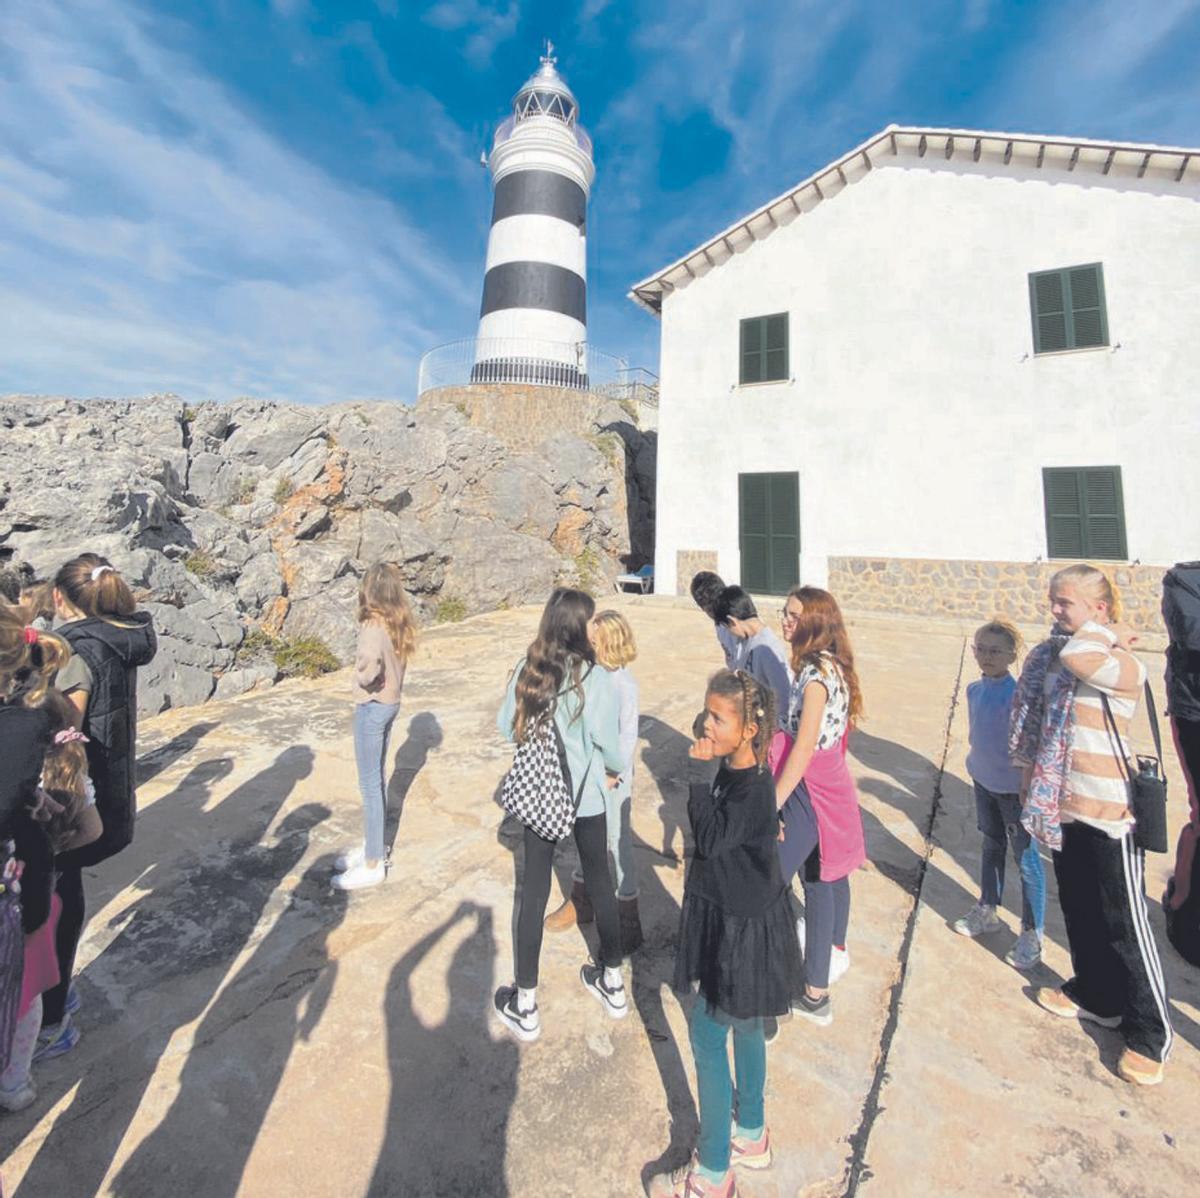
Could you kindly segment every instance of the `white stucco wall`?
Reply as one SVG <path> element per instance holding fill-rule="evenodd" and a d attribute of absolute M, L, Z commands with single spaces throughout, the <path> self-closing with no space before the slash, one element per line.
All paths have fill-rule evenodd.
<path fill-rule="evenodd" d="M 1200 187 L 1079 173 L 900 158 L 884 160 L 857 182 L 667 297 L 663 306 L 656 555 L 657 589 L 673 592 L 678 549 L 716 549 L 725 579 L 738 579 L 737 474 L 744 472 L 799 470 L 802 581 L 821 585 L 829 555 L 1032 561 L 1046 552 L 1041 470 L 1044 466 L 1121 465 L 1129 557 L 1163 563 L 1200 554 Z M 1033 357 L 1028 272 L 1102 261 L 1110 338 L 1115 348 Z M 790 382 L 738 387 L 739 319 L 790 312 Z"/>

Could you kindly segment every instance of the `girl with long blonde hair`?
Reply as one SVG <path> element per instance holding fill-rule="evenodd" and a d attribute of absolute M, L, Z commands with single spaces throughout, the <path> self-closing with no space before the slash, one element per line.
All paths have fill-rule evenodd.
<path fill-rule="evenodd" d="M 399 566 L 389 561 L 372 565 L 363 577 L 358 596 L 359 635 L 353 682 L 355 709 L 353 726 L 358 779 L 363 808 L 364 834 L 362 844 L 339 857 L 332 884 L 336 889 L 349 891 L 382 884 L 386 875 L 384 836 L 386 813 L 386 762 L 389 734 L 399 711 L 407 664 L 416 647 L 416 623 Z"/>

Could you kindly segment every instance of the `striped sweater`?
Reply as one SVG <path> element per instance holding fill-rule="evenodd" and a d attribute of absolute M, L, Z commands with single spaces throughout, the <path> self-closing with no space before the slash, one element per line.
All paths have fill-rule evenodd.
<path fill-rule="evenodd" d="M 1059 666 L 1076 677 L 1077 683 L 1073 708 L 1072 748 L 1067 797 L 1060 808 L 1063 822 L 1075 821 L 1088 824 L 1117 839 L 1130 830 L 1133 822 L 1129 808 L 1127 781 L 1116 756 L 1119 751 L 1129 760 L 1128 732 L 1146 676 L 1145 668 L 1131 653 L 1117 646 L 1114 634 L 1107 627 L 1089 621 L 1073 635 L 1060 652 Z M 1108 728 L 1100 696 L 1106 695 L 1122 744 L 1117 744 Z"/>

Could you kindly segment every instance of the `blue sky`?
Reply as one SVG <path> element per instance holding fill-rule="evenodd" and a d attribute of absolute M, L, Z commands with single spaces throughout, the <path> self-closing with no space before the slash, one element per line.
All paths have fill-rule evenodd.
<path fill-rule="evenodd" d="M 172 390 L 195 400 L 250 395 L 304 401 L 413 397 L 418 357 L 429 346 L 475 333 L 491 202 L 479 155 L 549 35 L 595 142 L 598 174 L 589 217 L 589 330 L 593 344 L 654 367 L 658 325 L 624 298 L 628 286 L 892 121 L 1200 145 L 1200 0 L 915 0 L 910 4 L 789 0 L 745 5 L 657 0 L 336 0 L 4 0 L 0 7 L 0 390 L 92 396 Z"/>

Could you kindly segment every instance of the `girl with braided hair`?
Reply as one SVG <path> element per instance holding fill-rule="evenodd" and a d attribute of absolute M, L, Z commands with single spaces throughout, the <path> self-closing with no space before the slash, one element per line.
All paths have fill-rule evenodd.
<path fill-rule="evenodd" d="M 745 672 L 720 671 L 708 683 L 700 735 L 690 752 L 695 759 L 721 761 L 713 786 L 692 786 L 687 807 L 693 835 L 693 854 L 682 903 L 674 979 L 676 990 L 696 992 L 689 1023 L 699 1091 L 700 1131 L 696 1155 L 687 1167 L 653 1178 L 649 1191 L 653 1198 L 733 1198 L 737 1191 L 733 1166 L 758 1170 L 771 1165 L 772 1151 L 764 1111 L 766 1056 L 764 1020 L 786 1014 L 802 979 L 799 948 L 776 850 L 778 829 L 773 782 L 766 755 L 776 727 L 773 693 Z M 732 1032 L 737 1096 L 736 1115 L 727 1049 Z"/>

